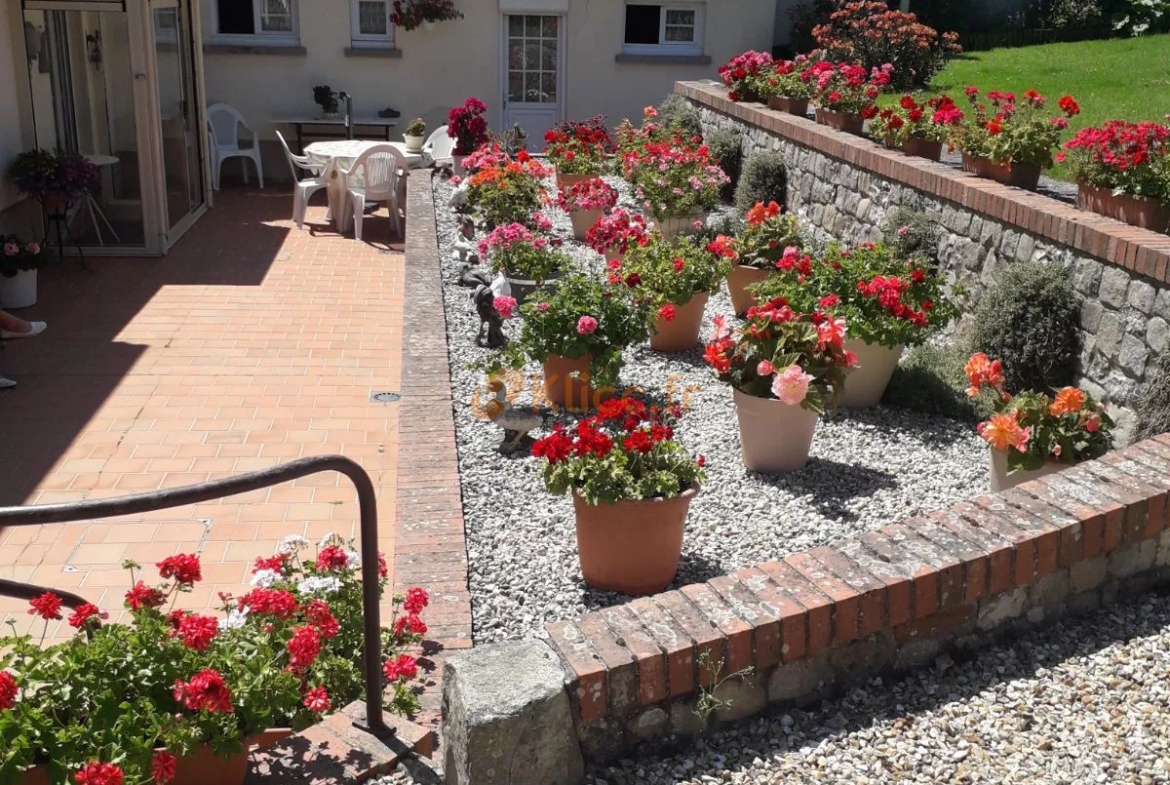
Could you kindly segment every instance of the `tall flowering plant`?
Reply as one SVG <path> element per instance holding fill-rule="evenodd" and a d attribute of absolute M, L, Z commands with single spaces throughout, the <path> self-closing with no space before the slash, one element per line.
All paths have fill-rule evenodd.
<path fill-rule="evenodd" d="M 650 231 L 643 216 L 637 213 L 630 213 L 620 207 L 601 217 L 587 232 L 585 240 L 588 245 L 599 254 L 614 256 L 624 255 L 629 249 L 648 242 Z"/>
<path fill-rule="evenodd" d="M 558 207 L 568 212 L 586 212 L 595 210 L 610 211 L 618 202 L 618 192 L 599 177 L 586 180 L 567 186 L 563 186 L 558 189 L 557 202 Z"/>
<path fill-rule="evenodd" d="M 544 194 L 542 180 L 548 172 L 538 161 L 522 151 L 516 160 L 506 163 L 482 166 L 468 179 L 467 202 L 491 227 L 512 223 L 529 223 L 534 221 L 533 215 L 537 212 Z"/>
<path fill-rule="evenodd" d="M 876 100 L 882 88 L 890 85 L 893 66 L 888 63 L 869 69 L 853 63 L 836 63 L 822 60 L 814 63 L 802 75 L 810 84 L 817 106 L 830 111 L 858 115 L 866 119 L 876 116 L 878 110 Z"/>
<path fill-rule="evenodd" d="M 743 393 L 754 397 L 778 399 L 784 403 L 819 413 L 837 404 L 843 394 L 846 375 L 857 362 L 857 357 L 843 347 L 847 328 L 844 320 L 821 311 L 805 314 L 797 314 L 783 298 L 775 298 L 748 310 L 746 325 L 734 331 L 727 326 L 723 316 L 715 318 L 715 331 L 705 350 L 705 359 L 719 378 Z"/>
<path fill-rule="evenodd" d="M 555 166 L 560 174 L 600 175 L 604 170 L 607 158 L 615 144 L 601 115 L 586 121 L 572 121 L 560 123 L 545 134 L 545 155 Z"/>
<path fill-rule="evenodd" d="M 1133 123 L 1114 119 L 1098 127 L 1083 128 L 1054 156 L 1057 162 L 1069 164 L 1078 180 L 1095 187 L 1135 196 L 1148 197 L 1170 204 L 1170 126 L 1149 122 Z"/>
<path fill-rule="evenodd" d="M 21 193 L 43 200 L 54 197 L 61 199 L 67 204 L 74 204 L 86 196 L 96 193 L 100 187 L 100 177 L 97 167 L 80 153 L 65 151 L 49 151 L 37 149 L 23 152 L 14 158 L 7 172 Z"/>
<path fill-rule="evenodd" d="M 1111 449 L 1113 422 L 1102 405 L 1082 390 L 1072 387 L 1063 388 L 1052 395 L 1033 391 L 1011 394 L 1005 388 L 1001 363 L 982 353 L 975 353 L 964 368 L 970 384 L 968 396 L 989 399 L 993 404 L 995 414 L 977 426 L 978 434 L 994 450 L 1006 453 L 1009 473 L 1039 469 L 1048 461 L 1071 464 L 1099 457 Z"/>
<path fill-rule="evenodd" d="M 914 96 L 907 94 L 902 97 L 896 106 L 880 110 L 870 123 L 870 132 L 876 137 L 884 139 L 898 147 L 911 138 L 937 142 L 943 142 L 965 118 L 964 113 L 948 95 L 939 95 L 919 102 Z"/>
<path fill-rule="evenodd" d="M 480 257 L 487 261 L 492 271 L 503 272 L 512 278 L 542 282 L 558 272 L 570 268 L 571 259 L 565 254 L 557 250 L 548 238 L 533 234 L 524 224 L 514 223 L 497 227 L 477 243 Z"/>
<path fill-rule="evenodd" d="M 622 154 L 622 174 L 634 187 L 634 194 L 644 208 L 659 219 L 687 216 L 711 208 L 718 202 L 721 189 L 730 179 L 711 158 L 710 151 L 706 145 L 693 145 L 676 135 L 668 141 L 656 142 L 646 141 L 640 147 Z"/>
<path fill-rule="evenodd" d="M 729 91 L 728 98 L 733 101 L 766 102 L 769 94 L 767 81 L 774 71 L 774 60 L 768 52 L 748 51 L 734 57 L 727 63 L 719 67 L 718 72 Z"/>
<path fill-rule="evenodd" d="M 206 745 L 221 755 L 242 750 L 248 738 L 269 727 L 304 728 L 362 693 L 362 587 L 357 556 L 347 541 L 329 536 L 310 559 L 301 555 L 308 542 L 299 537 L 287 538 L 275 556 L 257 560 L 250 591 L 241 597 L 222 596 L 222 617 L 173 609 L 177 598 L 204 579 L 198 556 L 180 553 L 157 564 L 162 584 L 147 585 L 134 562 L 127 562 L 131 586 L 124 601 L 132 623 L 102 624 L 107 615 L 91 604 L 75 609 L 66 620 L 79 633 L 70 641 L 45 648 L 25 635 L 0 640 L 0 783 L 18 782 L 31 763 L 47 764 L 52 782 L 103 783 L 169 781 L 197 746 Z M 428 602 L 425 591 L 414 589 L 395 601 L 396 615 L 385 635 L 387 663 L 384 675 L 396 711 L 413 711 L 418 707 L 411 683 L 417 676 L 417 664 L 405 651 L 427 632 L 420 615 Z M 62 599 L 49 591 L 31 601 L 29 613 L 48 622 L 63 618 Z M 387 573 L 381 568 L 380 588 L 384 588 Z"/>
<path fill-rule="evenodd" d="M 971 121 L 952 130 L 949 142 L 970 156 L 1013 166 L 1031 165 L 1050 168 L 1063 133 L 1068 127 L 1068 119 L 1080 113 L 1079 104 L 1070 96 L 1063 96 L 1058 102 L 1060 114 L 1053 115 L 1046 107 L 1048 98 L 1031 89 L 1018 97 L 1012 92 L 988 91 L 985 101 L 977 87 L 969 86 L 965 91 L 973 109 Z"/>
<path fill-rule="evenodd" d="M 717 255 L 695 240 L 686 236 L 667 241 L 659 232 L 652 232 L 646 243 L 630 248 L 621 261 L 615 260 L 608 263 L 610 284 L 623 284 L 632 289 L 637 299 L 648 307 L 648 315 L 652 320 L 659 319 L 669 323 L 674 320 L 677 306 L 686 305 L 696 294 L 715 291 L 730 269 L 730 261 Z"/>
<path fill-rule="evenodd" d="M 452 108 L 448 114 L 448 135 L 455 140 L 454 155 L 468 155 L 488 142 L 488 127 L 483 115 L 487 109 L 486 105 L 476 97 L 468 97 L 462 105 Z"/>
<path fill-rule="evenodd" d="M 668 143 L 673 141 L 679 144 L 689 143 L 694 146 L 701 145 L 702 139 L 698 136 L 687 136 L 683 130 L 658 123 L 659 112 L 654 106 L 648 106 L 643 109 L 643 118 L 640 126 L 636 127 L 627 119 L 622 120 L 617 127 L 615 137 L 615 147 L 619 157 L 617 169 L 621 171 L 623 158 L 631 152 L 640 150 L 646 143 Z"/>
<path fill-rule="evenodd" d="M 676 416 L 657 407 L 647 407 L 642 401 L 627 397 L 611 399 L 601 404 L 597 414 L 581 421 L 572 430 L 558 424 L 551 435 L 534 443 L 532 455 L 543 460 L 542 473 L 547 489 L 556 496 L 576 491 L 590 505 L 675 497 L 705 480 L 704 459 L 691 457 L 680 443 L 674 440 Z"/>

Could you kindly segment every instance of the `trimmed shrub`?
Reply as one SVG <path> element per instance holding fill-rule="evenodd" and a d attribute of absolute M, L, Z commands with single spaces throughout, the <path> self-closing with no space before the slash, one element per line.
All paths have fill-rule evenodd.
<path fill-rule="evenodd" d="M 724 186 L 721 192 L 721 196 L 724 201 L 730 201 L 740 178 L 743 162 L 743 152 L 742 133 L 736 128 L 730 128 L 717 131 L 710 135 L 708 142 L 712 158 L 718 161 L 720 166 L 731 181 Z"/>
<path fill-rule="evenodd" d="M 743 167 L 738 185 L 735 190 L 735 205 L 744 213 L 758 202 L 768 203 L 774 200 L 783 207 L 786 203 L 787 172 L 783 156 L 777 152 L 758 152 L 748 157 Z"/>
<path fill-rule="evenodd" d="M 658 125 L 664 128 L 677 129 L 688 137 L 703 136 L 699 110 L 685 98 L 680 95 L 672 93 L 665 98 L 658 108 L 659 114 L 657 120 Z"/>
<path fill-rule="evenodd" d="M 1170 351 L 1163 351 L 1156 359 L 1147 373 L 1148 380 L 1141 390 L 1135 405 L 1136 421 L 1134 440 L 1147 439 L 1170 431 Z"/>
<path fill-rule="evenodd" d="M 908 258 L 916 255 L 934 265 L 938 264 L 938 247 L 940 240 L 940 228 L 927 214 L 902 207 L 898 207 L 888 213 L 883 229 L 883 242 L 893 248 L 898 255 Z"/>
<path fill-rule="evenodd" d="M 970 353 L 963 343 L 945 344 L 927 343 L 909 349 L 903 357 L 883 397 L 883 403 L 964 421 L 976 422 L 990 414 L 990 406 L 980 399 L 973 399 L 967 396 L 968 381 L 963 369 Z"/>
<path fill-rule="evenodd" d="M 1002 362 L 1007 389 L 1020 392 L 1027 390 L 1042 392 L 1073 384 L 1080 345 L 1078 329 L 1080 304 L 1067 271 L 1059 266 L 1033 263 L 1018 263 L 1007 266 L 1000 279 L 984 296 L 975 314 L 970 339 L 972 351 L 981 351 Z"/>

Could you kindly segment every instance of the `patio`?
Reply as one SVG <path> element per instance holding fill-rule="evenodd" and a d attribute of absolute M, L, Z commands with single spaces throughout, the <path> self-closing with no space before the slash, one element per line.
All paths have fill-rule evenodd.
<path fill-rule="evenodd" d="M 400 390 L 404 274 L 401 244 L 388 242 L 389 224 L 384 215 L 368 223 L 364 243 L 337 235 L 325 225 L 323 206 L 311 206 L 304 232 L 292 226 L 290 194 L 273 190 L 224 191 L 215 206 L 164 259 L 89 259 L 89 271 L 71 259 L 42 271 L 40 304 L 18 315 L 47 320 L 50 330 L 36 341 L 11 341 L 0 355 L 0 368 L 20 385 L 0 397 L 0 442 L 6 463 L 0 477 L 0 505 L 41 504 L 111 497 L 192 484 L 275 465 L 298 457 L 335 453 L 353 458 L 369 472 L 377 489 L 380 545 L 393 569 L 399 403 L 371 403 L 370 392 Z M 329 532 L 357 536 L 358 509 L 354 491 L 341 476 L 330 473 L 208 504 L 178 508 L 142 516 L 0 530 L 0 576 L 77 592 L 119 619 L 128 578 L 121 561 L 132 558 L 146 566 L 149 580 L 155 562 L 175 552 L 200 552 L 205 580 L 181 603 L 191 609 L 219 607 L 218 593 L 245 588 L 253 559 L 271 554 L 282 536 L 299 533 L 317 541 Z M 0 618 L 15 617 L 18 631 L 38 631 L 23 602 L 0 598 Z M 74 631 L 62 621 L 48 631 L 49 640 L 68 637 Z"/>

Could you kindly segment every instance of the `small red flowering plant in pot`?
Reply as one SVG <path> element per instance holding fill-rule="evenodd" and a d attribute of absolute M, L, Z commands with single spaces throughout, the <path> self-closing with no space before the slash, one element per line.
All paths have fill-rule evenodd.
<path fill-rule="evenodd" d="M 600 217 L 614 207 L 618 200 L 618 192 L 598 176 L 570 184 L 563 185 L 558 189 L 557 206 L 570 213 L 575 239 L 584 240 L 587 232 Z"/>
<path fill-rule="evenodd" d="M 857 358 L 844 347 L 847 329 L 845 320 L 820 310 L 804 314 L 796 313 L 784 298 L 778 297 L 748 309 L 746 324 L 733 331 L 721 316 L 715 318 L 715 332 L 705 349 L 705 359 L 719 379 L 732 385 L 744 462 L 750 470 L 769 473 L 800 469 L 807 460 L 819 414 L 836 406 L 843 392 L 846 378 Z"/>
<path fill-rule="evenodd" d="M 780 60 L 774 62 L 772 72 L 765 77 L 761 90 L 767 96 L 769 107 L 801 116 L 806 116 L 809 100 L 813 95 L 811 82 L 803 78 L 803 73 L 808 68 L 809 56 L 799 55 L 793 60 Z"/>
<path fill-rule="evenodd" d="M 710 251 L 705 244 L 686 237 L 670 240 L 653 231 L 645 244 L 633 246 L 620 261 L 608 262 L 610 283 L 629 286 L 638 300 L 646 306 L 648 319 L 652 330 L 650 341 L 652 350 L 665 352 L 685 351 L 696 347 L 704 309 L 710 294 L 716 290 L 730 269 L 730 261 Z"/>
<path fill-rule="evenodd" d="M 707 248 L 712 252 L 733 262 L 728 275 L 728 288 L 735 314 L 742 316 L 753 302 L 747 287 L 764 280 L 787 258 L 786 253 L 790 248 L 799 251 L 806 242 L 801 223 L 797 216 L 784 213 L 781 207 L 774 201 L 766 205 L 760 201 L 747 211 L 745 227 L 737 239 L 719 234 Z"/>
<path fill-rule="evenodd" d="M 939 161 L 943 142 L 953 133 L 954 127 L 962 123 L 965 115 L 949 96 L 941 95 L 919 101 L 911 94 L 902 95 L 898 105 L 881 110 L 870 122 L 870 132 L 890 146 L 900 148 L 910 154 Z"/>
<path fill-rule="evenodd" d="M 222 595 L 223 616 L 173 609 L 178 599 L 202 580 L 201 561 L 190 553 L 169 557 L 157 565 L 162 584 L 146 584 L 136 563 L 128 562 L 131 587 L 124 597 L 131 623 L 102 624 L 105 614 L 91 604 L 75 609 L 67 620 L 79 633 L 70 641 L 45 648 L 26 634 L 0 640 L 0 783 L 20 782 L 30 764 L 46 765 L 49 781 L 99 785 L 122 782 L 241 782 L 249 746 L 265 730 L 277 727 L 304 728 L 362 695 L 362 586 L 356 554 L 347 542 L 331 537 L 321 544 L 315 559 L 301 559 L 302 538 L 289 538 L 276 556 L 257 560 L 250 592 L 238 598 Z M 394 606 L 407 612 L 386 631 L 388 663 L 396 663 L 427 629 L 418 614 L 426 606 L 426 593 L 414 588 Z M 410 663 L 405 659 L 386 677 L 393 711 L 416 711 L 417 698 L 401 671 Z M 50 592 L 31 601 L 30 613 L 49 621 L 62 618 L 62 600 Z"/>
<path fill-rule="evenodd" d="M 1077 178 L 1079 189 L 1078 206 L 1145 228 L 1170 233 L 1170 127 L 1159 123 L 1112 120 L 1099 127 L 1082 128 L 1055 156 L 1057 163 L 1068 163 Z"/>
<path fill-rule="evenodd" d="M 729 89 L 728 97 L 731 101 L 766 103 L 770 93 L 768 89 L 768 80 L 774 71 L 774 60 L 768 52 L 748 51 L 735 56 L 725 64 L 719 67 L 718 72 L 725 86 Z"/>
<path fill-rule="evenodd" d="M 810 83 L 817 109 L 817 122 L 855 134 L 861 134 L 863 121 L 875 117 L 878 111 L 876 100 L 882 89 L 890 84 L 893 66 L 887 63 L 869 70 L 860 65 L 848 63 L 835 63 L 820 59 L 811 65 L 801 76 Z"/>
<path fill-rule="evenodd" d="M 990 489 L 995 492 L 1084 461 L 1100 457 L 1112 448 L 1113 421 L 1100 403 L 1087 393 L 1075 387 L 1065 387 L 1051 394 L 1033 391 L 1011 393 L 1005 389 L 1002 365 L 981 352 L 971 356 L 965 369 L 970 385 L 968 396 L 988 399 L 992 404 L 994 413 L 977 427 L 979 435 L 989 445 L 991 462 Z"/>
<path fill-rule="evenodd" d="M 1063 96 L 1058 102 L 1060 113 L 1055 115 L 1047 108 L 1048 98 L 1031 89 L 1018 97 L 1012 92 L 989 91 L 984 97 L 977 87 L 971 86 L 965 90 L 972 109 L 970 121 L 954 128 L 948 142 L 963 152 L 965 169 L 979 175 L 1020 187 L 1034 189 L 1038 183 L 1041 170 L 1051 167 L 1069 118 L 1079 114 L 1081 108 L 1071 96 Z"/>
<path fill-rule="evenodd" d="M 688 507 L 705 479 L 703 457 L 693 457 L 675 438 L 676 414 L 648 406 L 634 397 L 613 398 L 601 404 L 596 415 L 580 420 L 573 428 L 558 424 L 551 435 L 535 443 L 532 455 L 542 460 L 542 474 L 547 490 L 555 495 L 573 494 L 578 548 L 584 580 L 595 588 L 635 595 L 659 593 L 673 580 L 678 568 Z"/>
<path fill-rule="evenodd" d="M 585 121 L 564 121 L 545 133 L 545 157 L 554 164 L 559 181 L 568 182 L 585 177 L 596 177 L 605 171 L 608 157 L 614 148 L 613 140 L 602 116 L 598 116 Z"/>
<path fill-rule="evenodd" d="M 455 140 L 454 155 L 459 156 L 469 155 L 488 142 L 488 125 L 483 116 L 487 110 L 486 104 L 477 98 L 469 96 L 462 105 L 452 108 L 448 113 L 448 135 Z"/>
<path fill-rule="evenodd" d="M 701 144 L 696 145 L 676 135 L 668 141 L 656 142 L 647 141 L 637 148 L 622 154 L 622 175 L 634 186 L 634 195 L 646 211 L 656 219 L 659 230 L 668 236 L 688 232 L 702 215 L 718 203 L 721 189 L 730 179 L 712 159 L 709 148 Z"/>
<path fill-rule="evenodd" d="M 633 247 L 644 244 L 649 241 L 650 228 L 641 214 L 629 212 L 619 206 L 603 216 L 586 231 L 585 241 L 594 251 L 606 257 L 607 261 L 621 258 Z"/>

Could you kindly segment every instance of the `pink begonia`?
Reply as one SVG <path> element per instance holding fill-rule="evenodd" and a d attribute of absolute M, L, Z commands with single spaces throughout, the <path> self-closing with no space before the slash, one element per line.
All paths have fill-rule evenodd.
<path fill-rule="evenodd" d="M 504 319 L 508 319 L 512 316 L 517 304 L 516 298 L 508 296 L 496 296 L 493 302 L 494 307 Z"/>
<path fill-rule="evenodd" d="M 769 376 L 774 372 L 774 368 L 771 362 L 767 360 L 761 360 L 757 366 L 757 375 L 762 376 Z"/>
<path fill-rule="evenodd" d="M 26 245 L 26 250 L 29 254 L 36 255 L 40 253 L 40 247 L 38 243 L 35 242 L 31 242 Z"/>
<path fill-rule="evenodd" d="M 790 365 L 781 372 L 775 375 L 771 388 L 774 395 L 782 402 L 789 405 L 799 405 L 804 401 L 807 395 L 810 383 L 815 378 L 811 375 L 806 373 L 797 365 Z"/>
<path fill-rule="evenodd" d="M 19 253 L 19 246 L 15 243 L 9 242 L 4 245 L 4 250 L 5 254 L 9 256 L 13 256 Z"/>
<path fill-rule="evenodd" d="M 587 315 L 580 317 L 577 326 L 577 332 L 582 336 L 591 334 L 597 329 L 598 323 L 594 317 Z"/>

